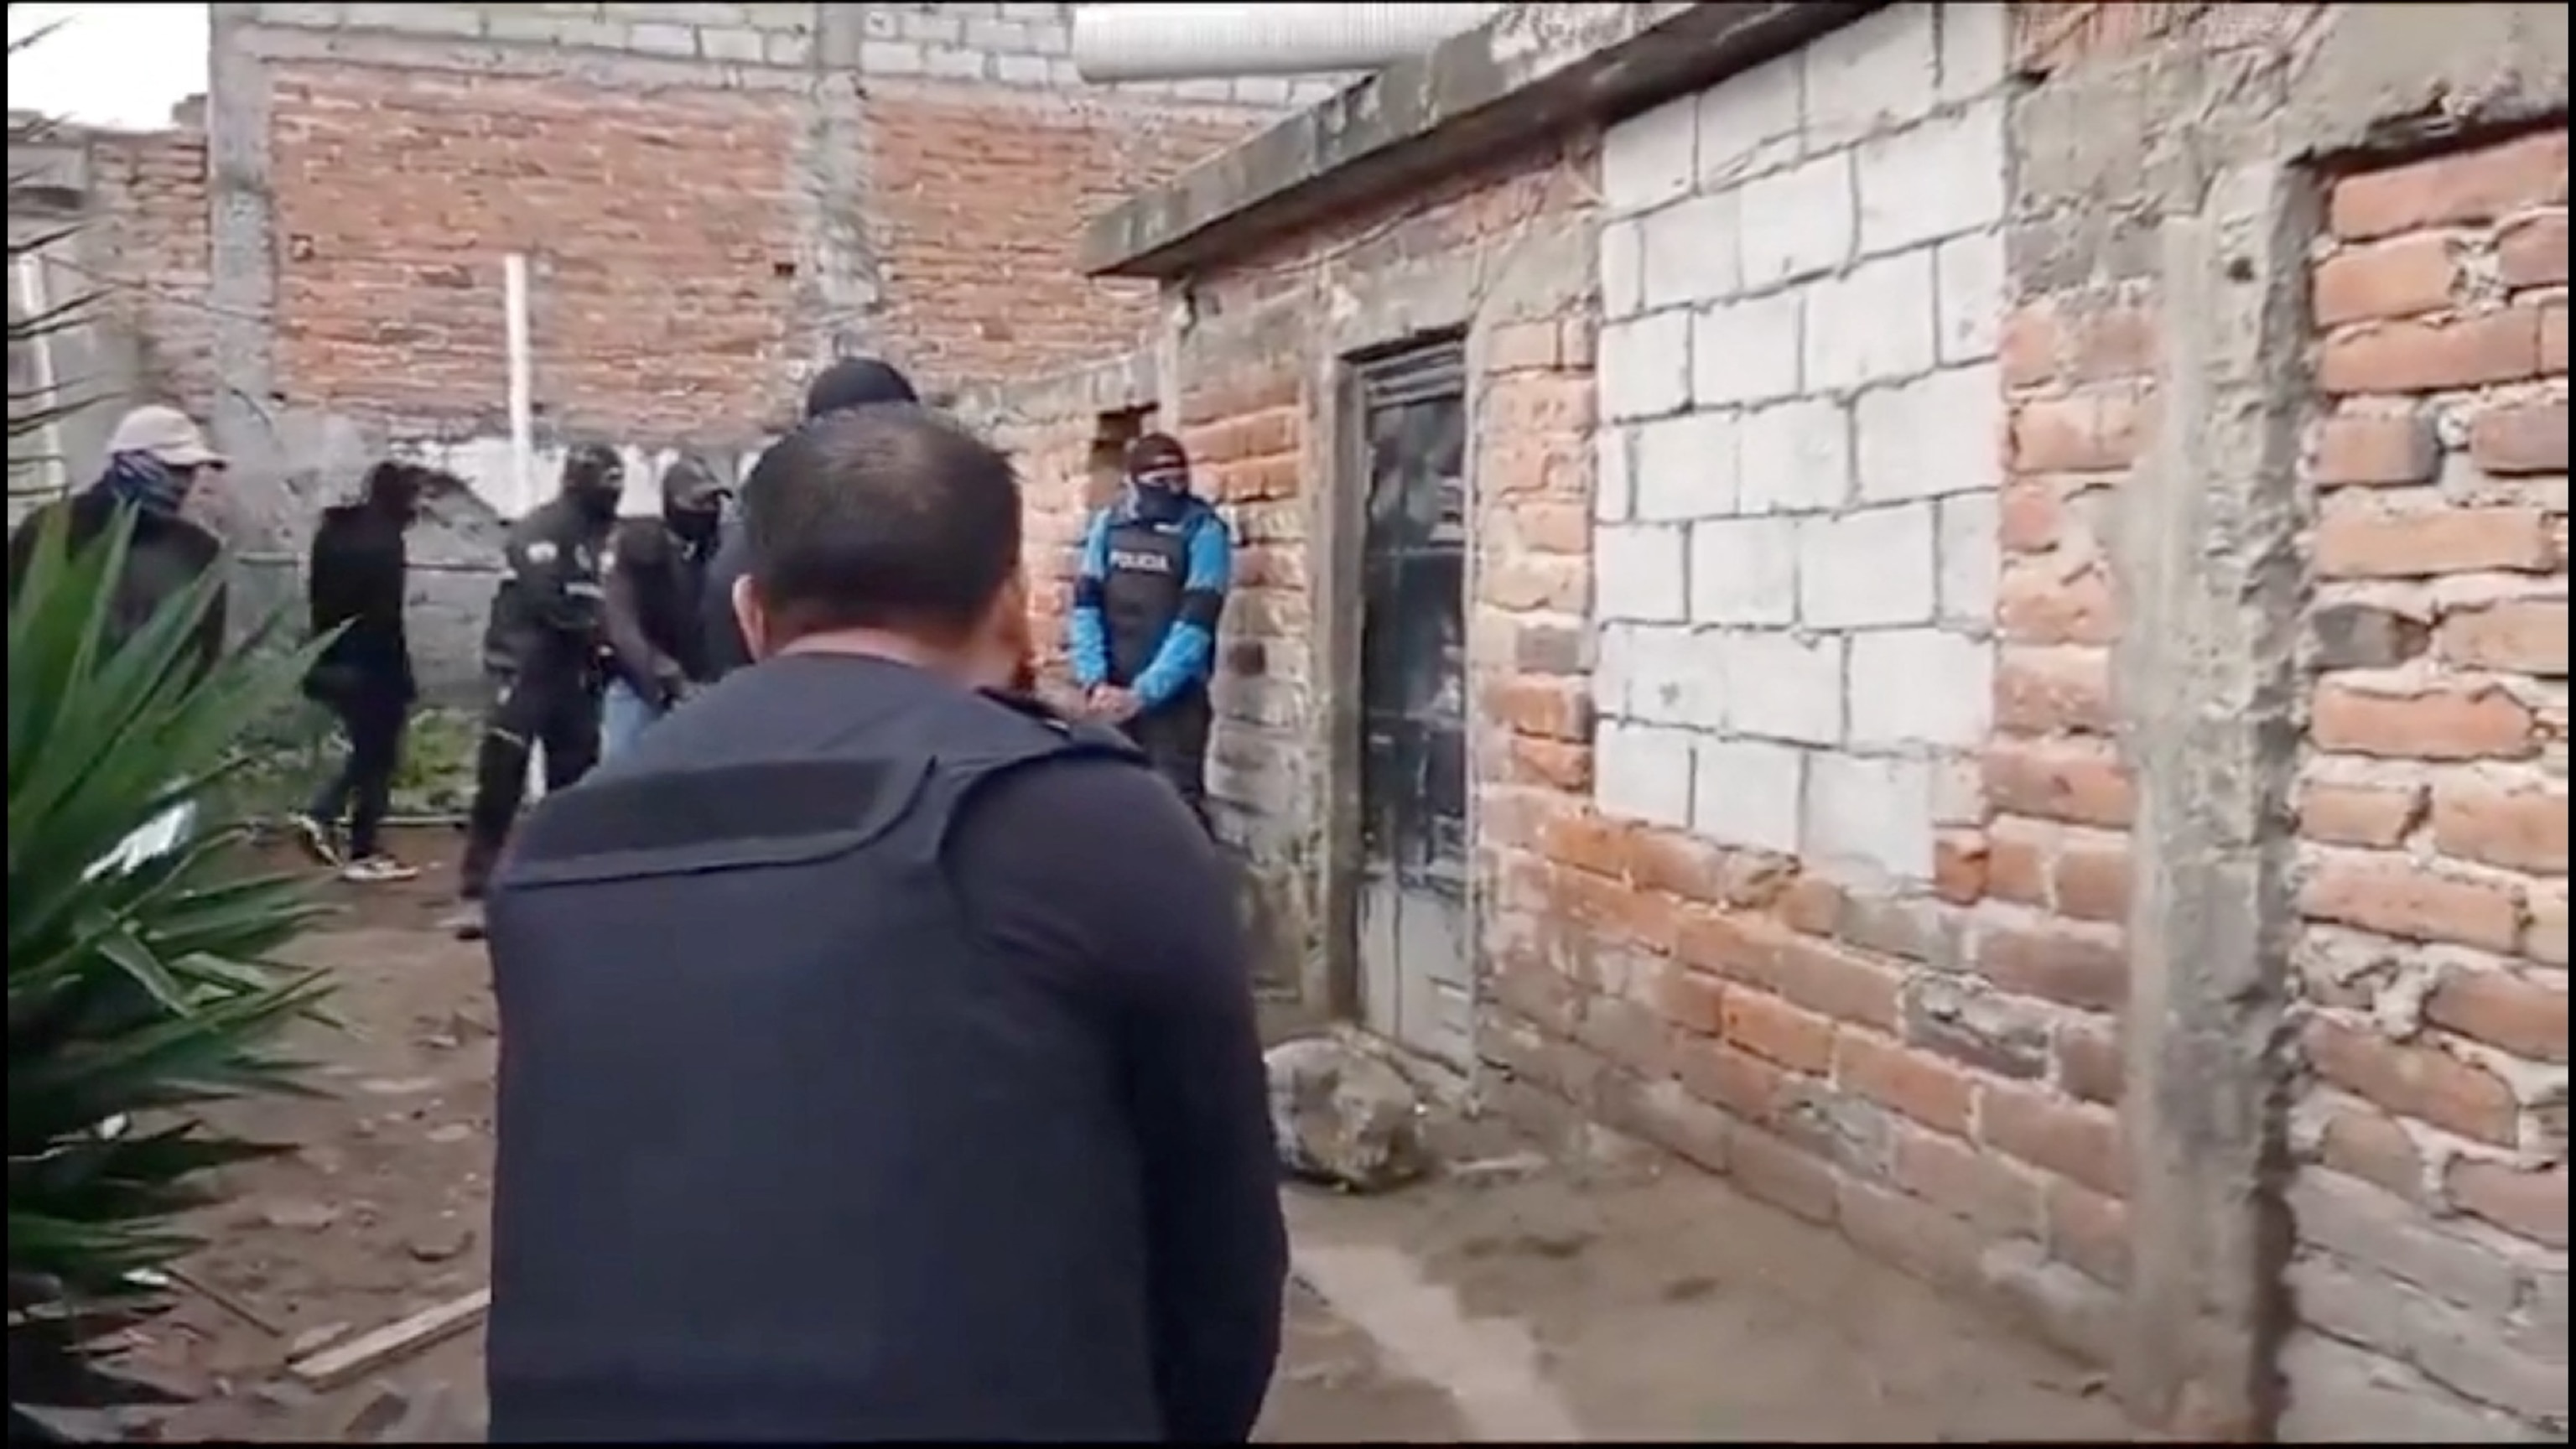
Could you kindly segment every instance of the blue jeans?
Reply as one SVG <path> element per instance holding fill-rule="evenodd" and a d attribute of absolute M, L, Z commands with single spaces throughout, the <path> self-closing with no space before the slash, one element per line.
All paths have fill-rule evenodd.
<path fill-rule="evenodd" d="M 644 731 L 666 711 L 649 702 L 622 680 L 613 680 L 606 685 L 602 705 L 601 759 L 613 759 L 631 747 Z"/>

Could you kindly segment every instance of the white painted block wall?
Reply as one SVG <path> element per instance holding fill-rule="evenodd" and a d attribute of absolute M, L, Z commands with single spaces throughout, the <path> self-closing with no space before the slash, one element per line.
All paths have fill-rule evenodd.
<path fill-rule="evenodd" d="M 2006 6 L 1910 3 L 1879 11 L 1806 49 L 1612 127 L 1602 152 L 1600 399 L 1595 547 L 1597 802 L 1605 813 L 1687 829 L 1727 845 L 1797 854 L 1858 884 L 1928 881 L 1936 825 L 1975 813 L 1975 755 L 1990 725 L 1996 519 L 2005 423 L 1994 347 L 2004 293 Z"/>

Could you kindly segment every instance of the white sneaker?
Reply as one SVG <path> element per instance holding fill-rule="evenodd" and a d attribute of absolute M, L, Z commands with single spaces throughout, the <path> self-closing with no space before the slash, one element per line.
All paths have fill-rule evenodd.
<path fill-rule="evenodd" d="M 339 873 L 342 880 L 357 884 L 393 883 L 415 879 L 419 874 L 418 869 L 385 855 L 377 854 L 353 861 L 342 867 Z"/>

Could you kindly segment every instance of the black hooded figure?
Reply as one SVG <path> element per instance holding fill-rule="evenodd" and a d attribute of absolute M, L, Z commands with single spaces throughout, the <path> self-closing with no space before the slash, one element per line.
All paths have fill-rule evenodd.
<path fill-rule="evenodd" d="M 407 534 L 425 494 L 463 487 L 456 478 L 416 463 L 386 459 L 367 471 L 358 500 L 326 509 L 312 543 L 306 582 L 313 637 L 333 636 L 304 680 L 304 693 L 333 713 L 347 741 L 345 760 L 293 822 L 313 854 L 355 882 L 407 880 L 418 872 L 383 852 L 380 838 L 416 687 L 405 622 Z"/>
<path fill-rule="evenodd" d="M 710 678 L 716 678 L 753 662 L 733 609 L 734 585 L 747 571 L 748 557 L 739 518 L 728 520 L 711 563 L 707 567 L 701 595 L 702 629 Z M 917 404 L 920 397 L 910 380 L 892 364 L 870 357 L 850 357 L 836 361 L 815 377 L 806 394 L 802 418 L 808 420 L 850 408 L 880 404 Z"/>
<path fill-rule="evenodd" d="M 613 758 L 690 691 L 711 679 L 700 601 L 708 565 L 715 548 L 730 489 L 705 460 L 684 454 L 665 469 L 660 482 L 661 510 L 659 517 L 626 519 L 618 525 L 606 567 L 605 627 L 613 665 L 603 700 L 602 759 Z"/>
<path fill-rule="evenodd" d="M 476 779 L 458 885 L 467 908 L 450 922 L 461 937 L 481 937 L 479 901 L 523 803 L 532 751 L 541 750 L 547 790 L 567 789 L 589 771 L 597 759 L 605 649 L 603 570 L 623 488 L 625 467 L 614 449 L 584 443 L 566 454 L 558 495 L 512 525 L 505 547 L 505 573 L 492 604 L 482 652 L 490 696 L 478 749 Z"/>

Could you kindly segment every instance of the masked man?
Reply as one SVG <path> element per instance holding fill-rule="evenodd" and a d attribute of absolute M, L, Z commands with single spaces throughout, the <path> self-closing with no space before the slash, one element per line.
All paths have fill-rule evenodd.
<path fill-rule="evenodd" d="M 192 492 L 227 466 L 192 420 L 175 408 L 151 404 L 126 413 L 109 436 L 106 465 L 94 485 L 38 509 L 13 530 L 10 540 L 10 586 L 13 600 L 50 519 L 63 514 L 69 548 L 80 550 L 105 533 L 121 512 L 132 513 L 132 530 L 111 599 L 102 646 L 112 651 L 131 639 L 162 609 L 220 566 L 223 547 L 213 534 L 181 513 Z M 147 823 L 91 869 L 93 873 L 131 868 L 181 845 L 195 825 L 195 804 L 184 801 Z M 184 656 L 185 666 L 201 676 L 221 658 L 226 634 L 226 595 L 218 585 Z"/>
<path fill-rule="evenodd" d="M 698 604 L 727 500 L 727 490 L 706 462 L 685 456 L 671 464 L 661 478 L 662 517 L 626 520 L 617 530 L 606 571 L 605 625 L 614 667 L 604 697 L 602 755 L 613 759 L 687 692 L 713 677 Z"/>
<path fill-rule="evenodd" d="M 494 598 L 483 645 L 485 670 L 492 691 L 477 756 L 475 789 L 459 886 L 466 905 L 449 923 L 460 937 L 477 940 L 482 934 L 481 898 L 523 803 L 532 751 L 541 751 L 547 791 L 566 789 L 587 773 L 598 757 L 602 657 L 605 647 L 603 570 L 625 478 L 617 453 L 602 444 L 573 447 L 564 462 L 559 495 L 514 524 L 505 545 L 505 574 Z"/>
<path fill-rule="evenodd" d="M 331 640 L 304 680 L 304 693 L 336 715 L 346 739 L 348 753 L 305 810 L 291 819 L 313 854 L 354 883 L 411 880 L 418 872 L 382 851 L 381 834 L 417 688 L 405 621 L 408 567 L 406 536 L 425 492 L 463 489 L 453 476 L 402 460 L 386 460 L 368 470 L 358 501 L 326 509 L 311 548 L 306 582 L 312 634 Z"/>
<path fill-rule="evenodd" d="M 1188 457 L 1178 440 L 1159 432 L 1138 438 L 1127 448 L 1125 489 L 1120 501 L 1094 517 L 1085 541 L 1069 624 L 1069 650 L 1074 677 L 1093 716 L 1121 727 L 1204 820 L 1204 765 L 1214 716 L 1208 692 L 1216 658 L 1216 629 L 1231 582 L 1232 540 L 1215 509 L 1192 494 Z"/>

